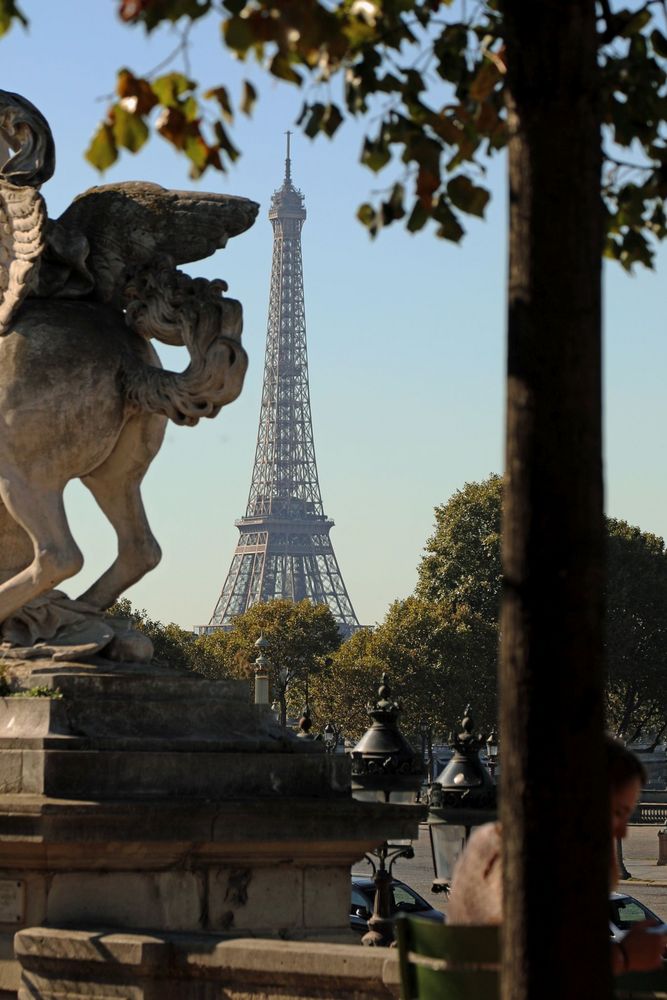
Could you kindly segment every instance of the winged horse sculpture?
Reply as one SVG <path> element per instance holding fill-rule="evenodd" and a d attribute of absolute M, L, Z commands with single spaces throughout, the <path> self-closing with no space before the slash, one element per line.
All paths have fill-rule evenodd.
<path fill-rule="evenodd" d="M 242 311 L 239 302 L 225 297 L 226 283 L 187 276 L 175 267 L 210 255 L 253 224 L 258 205 L 232 196 L 166 190 L 154 184 L 134 182 L 95 187 L 78 196 L 60 218 L 50 221 L 39 189 L 55 168 L 54 144 L 47 121 L 31 103 L 17 95 L 0 90 L 0 136 L 14 153 L 0 169 L 0 630 L 5 649 L 50 641 L 61 626 L 77 619 L 77 614 L 101 612 L 159 562 L 161 552 L 147 521 L 140 490 L 142 479 L 161 445 L 168 419 L 190 426 L 217 413 L 240 394 L 248 359 L 241 345 Z M 86 485 L 118 535 L 116 560 L 75 603 L 53 588 L 79 571 L 84 560 L 69 528 L 63 501 L 64 487 L 77 477 Z M 152 339 L 188 348 L 191 363 L 182 374 L 162 370 Z"/>

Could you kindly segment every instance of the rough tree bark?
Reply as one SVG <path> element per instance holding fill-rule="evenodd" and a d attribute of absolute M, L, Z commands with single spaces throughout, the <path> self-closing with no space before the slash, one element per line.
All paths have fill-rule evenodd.
<path fill-rule="evenodd" d="M 510 146 L 510 241 L 506 473 L 503 534 L 503 589 L 501 670 L 502 802 L 505 878 L 505 917 L 503 927 L 503 1000 L 588 1000 L 610 996 L 610 963 L 607 918 L 609 823 L 603 749 L 602 579 L 603 521 L 601 434 L 600 284 L 601 276 L 600 126 L 597 106 L 595 0 L 505 0 L 512 136 Z"/>

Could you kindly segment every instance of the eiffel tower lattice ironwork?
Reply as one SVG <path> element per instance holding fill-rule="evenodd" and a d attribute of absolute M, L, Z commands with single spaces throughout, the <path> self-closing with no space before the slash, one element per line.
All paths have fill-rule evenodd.
<path fill-rule="evenodd" d="M 290 136 L 288 131 L 284 181 L 273 194 L 269 215 L 273 228 L 273 251 L 263 389 L 256 451 L 246 515 L 236 522 L 240 535 L 225 583 L 208 627 L 229 627 L 233 617 L 257 603 L 280 597 L 297 602 L 308 597 L 314 604 L 327 604 L 344 635 L 360 627 L 341 575 L 329 534 L 334 522 L 324 514 L 317 472 L 310 407 L 301 244 L 301 230 L 306 217 L 303 194 L 294 187 L 291 177 Z"/>

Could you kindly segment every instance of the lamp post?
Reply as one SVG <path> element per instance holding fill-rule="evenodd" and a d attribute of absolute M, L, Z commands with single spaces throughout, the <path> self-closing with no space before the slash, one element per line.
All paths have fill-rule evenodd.
<path fill-rule="evenodd" d="M 432 892 L 448 892 L 455 862 L 465 846 L 474 827 L 495 819 L 497 814 L 497 787 L 479 758 L 479 751 L 484 743 L 483 735 L 473 733 L 474 722 L 468 705 L 463 719 L 461 732 L 452 739 L 451 744 L 454 754 L 437 779 L 429 785 L 428 798 L 429 810 L 427 819 L 431 844 L 435 877 Z"/>
<path fill-rule="evenodd" d="M 495 778 L 495 774 L 498 762 L 499 748 L 498 738 L 494 728 L 486 739 L 487 756 L 489 772 L 492 778 Z"/>
<path fill-rule="evenodd" d="M 338 733 L 330 721 L 325 726 L 322 734 L 325 751 L 328 753 L 335 753 L 338 743 Z"/>
<path fill-rule="evenodd" d="M 400 705 L 392 700 L 387 675 L 383 674 L 376 705 L 367 707 L 372 724 L 352 751 L 352 796 L 358 800 L 391 803 L 415 803 L 423 775 L 423 762 L 398 729 Z M 394 941 L 393 920 L 395 909 L 391 885 L 393 864 L 400 857 L 414 857 L 414 851 L 410 840 L 391 844 L 385 843 L 373 852 L 377 862 L 366 856 L 372 867 L 375 892 L 373 912 L 368 922 L 368 931 L 362 938 L 362 944 L 369 946 L 388 946 Z"/>
<path fill-rule="evenodd" d="M 269 644 L 261 633 L 259 639 L 253 644 L 258 651 L 258 655 L 255 661 L 255 674 L 254 701 L 256 705 L 269 705 L 269 670 L 271 663 L 268 657 L 264 655 L 265 651 Z"/>

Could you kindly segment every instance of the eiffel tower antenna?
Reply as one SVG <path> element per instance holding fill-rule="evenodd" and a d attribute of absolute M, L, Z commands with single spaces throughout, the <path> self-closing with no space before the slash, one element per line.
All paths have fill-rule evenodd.
<path fill-rule="evenodd" d="M 273 251 L 264 375 L 256 451 L 246 515 L 236 522 L 241 534 L 223 587 L 209 624 L 203 630 L 230 627 L 233 617 L 257 603 L 280 597 L 297 602 L 308 597 L 314 604 L 327 604 L 345 636 L 360 627 L 345 587 L 329 535 L 333 522 L 324 514 L 316 465 L 309 392 L 301 242 L 301 230 L 306 217 L 303 194 L 294 187 L 291 177 L 290 134 L 288 130 L 283 185 L 273 193 L 269 216 L 273 229 Z"/>

